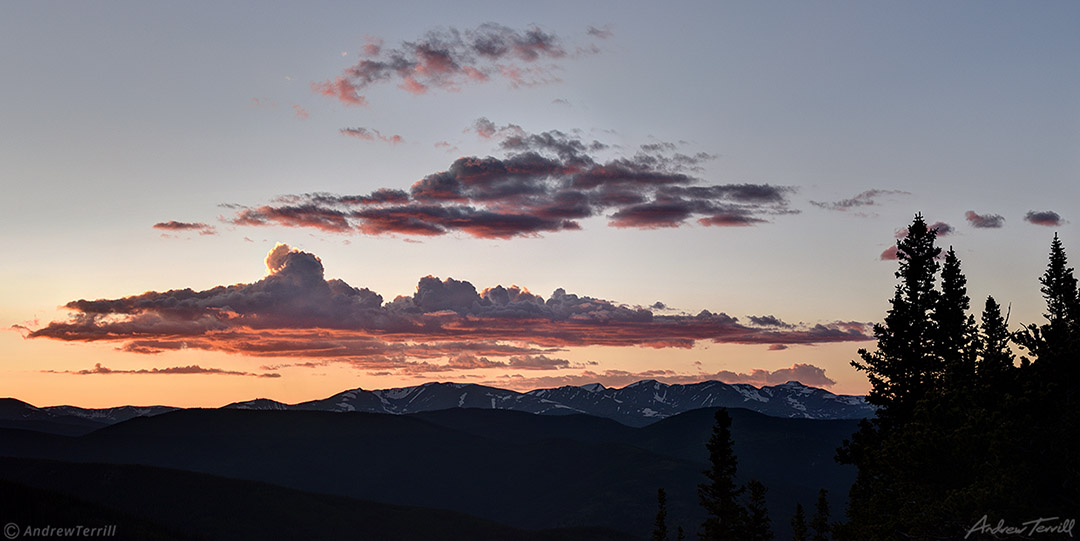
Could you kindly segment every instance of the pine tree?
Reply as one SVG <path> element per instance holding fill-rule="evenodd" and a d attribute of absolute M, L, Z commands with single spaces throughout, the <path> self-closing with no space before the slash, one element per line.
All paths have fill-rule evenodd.
<path fill-rule="evenodd" d="M 938 267 L 936 259 L 941 251 L 935 244 L 936 231 L 928 228 L 922 216 L 917 214 L 908 229 L 908 234 L 897 242 L 899 269 L 895 276 L 900 279 L 884 323 L 874 325 L 874 334 L 878 341 L 878 351 L 858 350 L 863 362 L 852 361 L 852 365 L 858 370 L 866 372 L 872 386 L 867 401 L 880 408 L 877 420 L 888 425 L 895 418 L 901 419 L 908 415 L 916 402 L 927 394 L 940 367 L 932 348 L 934 328 L 930 315 L 937 305 L 938 292 L 934 289 L 935 277 Z"/>
<path fill-rule="evenodd" d="M 942 384 L 955 388 L 969 384 L 972 380 L 975 372 L 977 333 L 973 318 L 966 313 L 971 306 L 966 287 L 966 278 L 961 272 L 959 259 L 950 246 L 941 269 L 941 292 L 937 299 L 932 315 L 934 327 L 934 353 L 940 360 L 940 374 L 935 374 L 936 377 L 948 379 Z"/>
<path fill-rule="evenodd" d="M 791 522 L 793 533 L 793 541 L 808 541 L 808 531 L 803 508 L 801 503 L 796 503 L 796 510 Z"/>
<path fill-rule="evenodd" d="M 980 387 L 984 390 L 1005 388 L 1011 384 L 1015 371 L 1013 354 L 1009 347 L 1010 334 L 1007 328 L 1007 318 L 1003 318 L 1001 314 L 1001 307 L 992 296 L 988 295 L 982 315 L 982 337 L 980 343 L 980 354 L 977 367 L 977 374 Z"/>
<path fill-rule="evenodd" d="M 656 516 L 654 529 L 652 533 L 652 541 L 669 541 L 668 530 L 666 520 L 667 516 L 666 495 L 664 488 L 659 488 L 657 495 L 657 504 L 658 508 Z"/>
<path fill-rule="evenodd" d="M 1047 312 L 1045 316 L 1052 327 L 1064 324 L 1075 319 L 1078 313 L 1077 281 L 1073 274 L 1074 270 L 1068 266 L 1067 258 L 1057 233 L 1052 240 L 1048 267 L 1044 275 L 1040 278 L 1041 290 L 1047 302 Z"/>
<path fill-rule="evenodd" d="M 749 497 L 746 506 L 746 520 L 745 531 L 742 539 L 749 541 L 768 541 L 774 538 L 765 498 L 767 487 L 756 479 L 748 482 L 745 487 Z"/>
<path fill-rule="evenodd" d="M 810 525 L 814 532 L 812 541 L 828 541 L 831 529 L 829 520 L 830 514 L 827 498 L 827 489 L 820 489 L 816 505 L 816 511 L 814 516 L 811 520 Z"/>
<path fill-rule="evenodd" d="M 731 435 L 731 418 L 725 408 L 719 408 L 714 415 L 715 422 L 710 439 L 707 444 L 710 468 L 704 472 L 709 482 L 697 485 L 700 504 L 707 513 L 707 518 L 702 524 L 702 529 L 699 535 L 702 540 L 718 540 L 739 539 L 743 524 L 743 511 L 737 500 L 743 489 L 735 483 L 737 461 L 733 449 L 733 441 Z"/>

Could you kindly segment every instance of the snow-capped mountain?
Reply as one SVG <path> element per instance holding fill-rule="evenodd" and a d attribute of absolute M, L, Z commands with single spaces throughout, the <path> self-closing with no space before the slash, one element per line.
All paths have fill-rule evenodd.
<path fill-rule="evenodd" d="M 611 418 L 627 424 L 636 425 L 661 419 L 689 410 L 707 407 L 736 407 L 748 409 L 772 416 L 820 419 L 856 419 L 873 416 L 874 408 L 867 403 L 864 397 L 839 395 L 793 381 L 780 385 L 757 388 L 747 384 L 727 384 L 716 380 L 684 385 L 669 385 L 653 380 L 643 380 L 619 389 L 608 388 L 595 384 L 580 387 L 570 386 L 530 391 L 528 394 L 557 402 L 593 415 Z"/>
<path fill-rule="evenodd" d="M 793 381 L 780 385 L 757 388 L 746 384 L 729 384 L 713 381 L 682 385 L 669 385 L 653 380 L 644 380 L 619 388 L 608 388 L 598 383 L 535 390 L 524 393 L 473 384 L 449 383 L 428 383 L 418 386 L 377 390 L 356 389 L 342 392 L 328 398 L 291 405 L 264 398 L 229 404 L 224 409 L 281 410 L 305 410 L 407 414 L 455 408 L 504 409 L 547 415 L 585 414 L 613 419 L 630 426 L 642 426 L 690 410 L 709 407 L 743 408 L 776 417 L 819 419 L 857 419 L 874 416 L 874 408 L 861 396 L 838 395 Z M 0 403 L 0 421 L 76 425 L 83 428 L 68 430 L 73 433 L 120 422 L 139 416 L 151 416 L 176 410 L 166 406 L 137 407 L 127 406 L 103 409 L 92 409 L 64 406 L 40 408 L 12 399 Z"/>
<path fill-rule="evenodd" d="M 379 390 L 357 389 L 343 392 L 328 398 L 289 406 L 265 399 L 233 404 L 226 407 L 248 409 L 286 409 L 406 414 L 454 408 L 504 409 L 551 415 L 582 413 L 613 419 L 632 426 L 641 426 L 689 410 L 708 407 L 739 407 L 778 417 L 821 419 L 858 419 L 872 416 L 875 410 L 860 396 L 838 395 L 793 381 L 780 385 L 757 388 L 746 384 L 729 384 L 713 381 L 684 385 L 667 385 L 654 380 L 644 380 L 619 388 L 607 388 L 599 383 L 535 390 L 524 393 L 472 384 L 446 383 L 427 383 L 419 386 Z"/>
<path fill-rule="evenodd" d="M 113 424 L 137 417 L 152 416 L 177 410 L 179 408 L 167 406 L 124 406 L 99 409 L 83 408 L 72 406 L 55 406 L 42 408 L 42 409 L 54 415 L 75 417 L 109 424 Z"/>
<path fill-rule="evenodd" d="M 325 399 L 297 404 L 290 409 L 337 411 L 356 411 L 401 414 L 456 408 L 504 409 L 544 414 L 587 413 L 557 402 L 523 393 L 473 384 L 431 382 L 418 386 L 369 391 L 361 389 L 346 391 Z"/>

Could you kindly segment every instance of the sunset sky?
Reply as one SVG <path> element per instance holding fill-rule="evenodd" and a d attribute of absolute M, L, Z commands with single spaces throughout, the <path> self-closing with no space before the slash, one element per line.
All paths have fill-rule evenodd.
<path fill-rule="evenodd" d="M 1 7 L 0 238 L 7 250 L 0 271 L 0 393 L 41 406 L 149 404 L 213 406 L 260 397 L 295 403 L 353 388 L 385 388 L 439 381 L 471 382 L 521 390 L 598 381 L 613 387 L 648 378 L 674 383 L 715 379 L 764 385 L 795 379 L 839 393 L 865 393 L 869 385 L 849 364 L 885 314 L 895 281 L 888 249 L 918 211 L 960 255 L 976 310 L 989 294 L 1011 309 L 1012 327 L 1041 319 L 1039 283 L 1052 235 L 1058 232 L 1075 265 L 1080 259 L 1080 31 L 1080 4 L 1073 2 L 691 2 L 662 6 L 653 2 L 498 3 L 18 2 Z"/>

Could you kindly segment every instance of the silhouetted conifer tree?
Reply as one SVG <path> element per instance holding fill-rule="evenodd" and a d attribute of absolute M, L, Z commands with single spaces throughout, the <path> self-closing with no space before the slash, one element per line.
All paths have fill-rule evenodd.
<path fill-rule="evenodd" d="M 908 234 L 897 242 L 897 255 L 900 267 L 895 276 L 900 279 L 884 323 L 874 325 L 874 334 L 878 341 L 877 351 L 858 350 L 863 362 L 852 361 L 852 365 L 858 370 L 866 372 L 872 386 L 867 401 L 881 409 L 877 418 L 879 422 L 889 424 L 892 417 L 905 418 L 916 402 L 926 394 L 940 368 L 940 363 L 932 348 L 934 326 L 929 314 L 937 307 L 939 294 L 934 288 L 938 264 L 936 260 L 941 251 L 935 244 L 936 232 L 928 227 L 920 213 L 908 228 Z"/>
<path fill-rule="evenodd" d="M 744 521 L 742 508 L 738 503 L 738 498 L 744 489 L 735 484 L 735 476 L 737 469 L 737 460 L 733 450 L 733 441 L 731 435 L 731 418 L 725 408 L 719 408 L 714 415 L 715 422 L 710 439 L 707 444 L 710 468 L 704 472 L 708 481 L 698 485 L 699 502 L 708 515 L 702 524 L 699 537 L 704 540 L 739 540 Z"/>
<path fill-rule="evenodd" d="M 830 513 L 827 498 L 827 489 L 820 489 L 816 505 L 815 515 L 811 520 L 810 527 L 815 531 L 811 541 L 828 541 L 831 530 L 830 521 Z"/>
<path fill-rule="evenodd" d="M 801 503 L 797 503 L 795 513 L 791 521 L 791 524 L 793 532 L 793 541 L 808 541 L 808 528 L 806 523 L 805 514 Z"/>
<path fill-rule="evenodd" d="M 742 538 L 748 541 L 768 541 L 774 538 L 765 498 L 767 487 L 756 479 L 748 482 L 745 487 L 748 494 L 748 500 L 746 506 L 746 521 L 744 534 Z"/>
<path fill-rule="evenodd" d="M 1014 356 L 1009 347 L 1010 334 L 1007 328 L 1007 318 L 1001 316 L 1001 308 L 992 296 L 988 295 L 982 315 L 982 336 L 979 345 L 981 349 L 976 372 L 981 389 L 990 392 L 1012 387 L 1015 373 Z"/>
<path fill-rule="evenodd" d="M 961 272 L 959 260 L 951 246 L 947 253 L 941 269 L 941 293 L 938 297 L 932 315 L 934 330 L 934 347 L 936 356 L 940 359 L 939 369 L 943 372 L 933 375 L 945 378 L 943 385 L 954 388 L 971 385 L 974 379 L 977 350 L 977 331 L 973 317 L 968 314 L 970 303 L 966 288 L 966 278 Z"/>
<path fill-rule="evenodd" d="M 652 533 L 652 541 L 669 541 L 668 533 L 668 529 L 666 521 L 667 516 L 666 495 L 664 488 L 659 488 L 657 494 L 657 511 L 654 529 Z"/>

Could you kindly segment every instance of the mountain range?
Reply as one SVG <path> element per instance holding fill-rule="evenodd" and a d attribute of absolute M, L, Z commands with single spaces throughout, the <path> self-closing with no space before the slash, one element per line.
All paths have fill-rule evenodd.
<path fill-rule="evenodd" d="M 861 396 L 840 395 L 792 381 L 780 385 L 756 387 L 746 384 L 729 384 L 717 381 L 669 385 L 653 380 L 644 380 L 619 388 L 608 388 L 598 383 L 519 392 L 474 384 L 432 382 L 417 386 L 379 390 L 353 389 L 323 399 L 293 404 L 288 404 L 264 398 L 228 404 L 222 409 L 287 410 L 385 413 L 400 415 L 455 408 L 512 410 L 544 415 L 585 414 L 612 419 L 629 426 L 641 427 L 692 409 L 716 407 L 741 408 L 776 417 L 815 419 L 858 419 L 874 416 L 874 408 Z M 167 406 L 124 406 L 102 409 L 92 409 L 69 406 L 36 407 L 14 399 L 0 399 L 0 426 L 23 428 L 68 435 L 77 435 L 137 417 L 157 415 L 179 409 Z"/>

